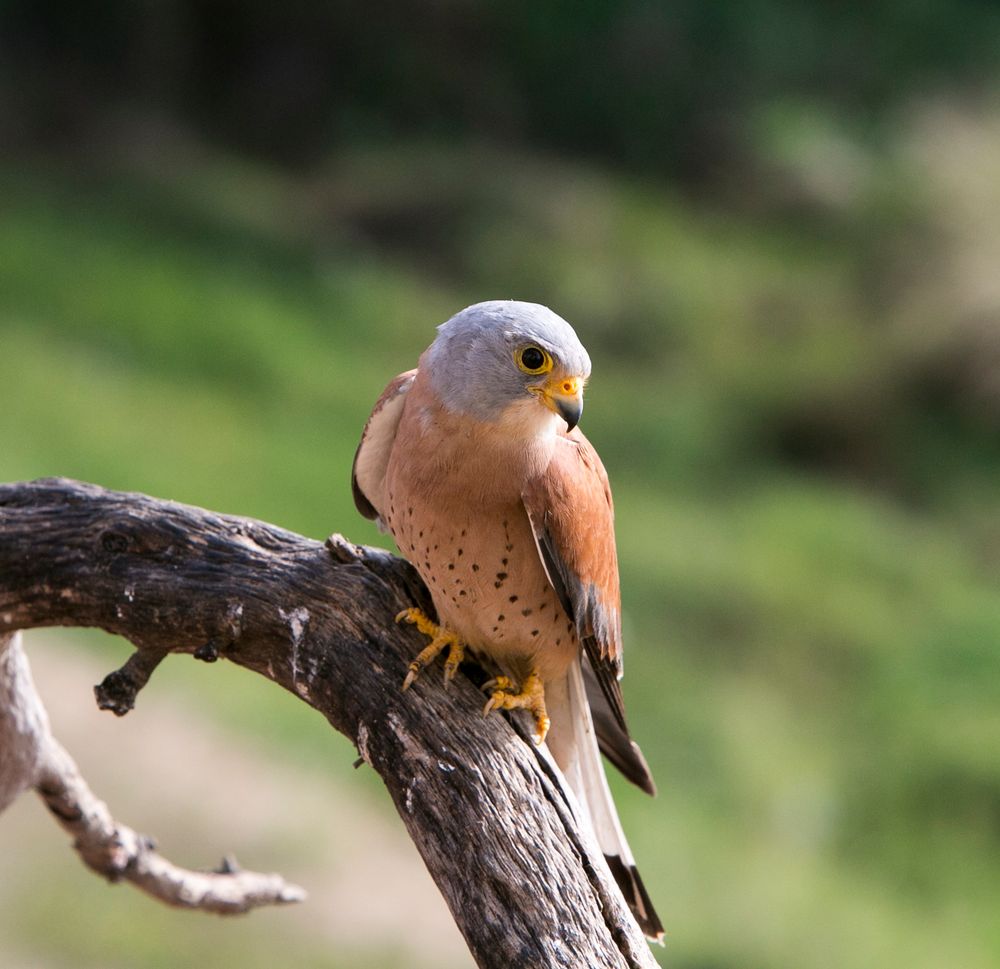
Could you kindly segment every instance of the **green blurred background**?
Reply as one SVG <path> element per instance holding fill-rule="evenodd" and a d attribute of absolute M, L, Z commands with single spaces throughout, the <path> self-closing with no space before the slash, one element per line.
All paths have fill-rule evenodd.
<path fill-rule="evenodd" d="M 318 538 L 337 530 L 358 541 L 385 543 L 353 510 L 348 481 L 353 448 L 371 405 L 390 376 L 413 365 L 438 323 L 472 301 L 512 297 L 547 303 L 574 324 L 595 362 L 583 428 L 604 457 L 615 489 L 627 643 L 625 692 L 632 723 L 661 787 L 654 801 L 615 782 L 625 826 L 669 935 L 659 960 L 677 969 L 984 968 L 1000 964 L 1000 109 L 1000 7 L 972 0 L 857 5 L 721 0 L 520 3 L 118 2 L 73 5 L 7 0 L 0 16 L 0 480 L 66 475 L 268 520 Z M 0 962 L 25 967 L 471 966 L 437 912 L 416 919 L 438 927 L 406 949 L 408 906 L 426 905 L 427 885 L 362 852 L 343 867 L 352 823 L 373 825 L 372 845 L 400 835 L 389 803 L 370 774 L 350 771 L 354 751 L 303 706 L 247 674 L 174 660 L 161 671 L 114 736 L 148 738 L 145 760 L 175 763 L 176 786 L 135 801 L 146 780 L 123 777 L 113 807 L 192 864 L 213 864 L 239 815 L 262 795 L 234 779 L 196 833 L 184 819 L 203 782 L 184 778 L 187 748 L 143 725 L 144 704 L 220 737 L 209 766 L 253 753 L 255 781 L 305 825 L 280 838 L 237 836 L 244 864 L 279 868 L 309 888 L 339 865 L 344 884 L 381 916 L 345 943 L 320 892 L 304 907 L 227 922 L 168 912 L 127 889 L 108 889 L 83 872 L 46 820 L 0 818 Z M 96 634 L 28 639 L 53 670 L 87 654 L 104 672 L 125 656 L 124 646 Z M 82 760 L 117 758 L 75 727 L 65 739 Z M 330 816 L 300 808 L 295 789 L 318 784 Z M 90 704 L 86 682 L 51 706 Z M 386 901 L 371 867 L 405 891 Z M 20 835 L 53 842 L 47 862 Z"/>

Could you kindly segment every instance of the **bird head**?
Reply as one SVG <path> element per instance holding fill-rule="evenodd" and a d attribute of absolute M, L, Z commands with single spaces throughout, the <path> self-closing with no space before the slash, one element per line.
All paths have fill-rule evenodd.
<path fill-rule="evenodd" d="M 438 336 L 421 361 L 440 400 L 449 409 L 483 421 L 517 423 L 536 433 L 551 426 L 561 417 L 570 431 L 579 422 L 583 406 L 583 388 L 592 368 L 589 357 L 570 324 L 547 308 L 538 304 L 513 301 L 490 301 L 469 306 L 438 327 Z"/>

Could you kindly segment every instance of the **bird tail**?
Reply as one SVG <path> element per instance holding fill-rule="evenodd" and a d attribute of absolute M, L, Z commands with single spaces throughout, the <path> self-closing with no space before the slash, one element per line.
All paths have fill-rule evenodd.
<path fill-rule="evenodd" d="M 572 663 L 566 678 L 546 684 L 546 704 L 552 722 L 546 743 L 574 794 L 594 834 L 612 873 L 641 929 L 649 938 L 660 941 L 664 931 L 639 875 L 620 823 L 604 771 L 585 687 L 581 666 L 579 661 Z"/>

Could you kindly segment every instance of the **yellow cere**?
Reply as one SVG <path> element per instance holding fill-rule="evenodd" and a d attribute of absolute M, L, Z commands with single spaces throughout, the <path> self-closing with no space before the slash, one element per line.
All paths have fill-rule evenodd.
<path fill-rule="evenodd" d="M 565 377 L 553 381 L 550 387 L 551 392 L 566 396 L 578 396 L 582 390 L 583 381 L 578 377 Z"/>

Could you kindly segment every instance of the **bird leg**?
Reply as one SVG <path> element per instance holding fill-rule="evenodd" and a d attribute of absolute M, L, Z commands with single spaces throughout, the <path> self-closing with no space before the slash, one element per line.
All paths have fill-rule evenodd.
<path fill-rule="evenodd" d="M 523 682 L 519 692 L 513 680 L 506 676 L 499 676 L 482 685 L 484 690 L 491 691 L 489 699 L 484 708 L 484 716 L 497 709 L 526 709 L 532 714 L 535 724 L 534 742 L 539 745 L 544 741 L 550 725 L 545 705 L 543 683 L 537 671 L 533 669 Z"/>
<path fill-rule="evenodd" d="M 444 681 L 446 689 L 464 658 L 464 646 L 458 636 L 449 630 L 432 622 L 421 609 L 409 608 L 400 612 L 396 617 L 396 622 L 404 621 L 416 625 L 419 632 L 431 638 L 429 645 L 424 648 L 410 664 L 401 689 L 407 690 L 424 668 L 433 661 L 444 648 L 448 646 L 448 654 L 444 667 Z"/>

